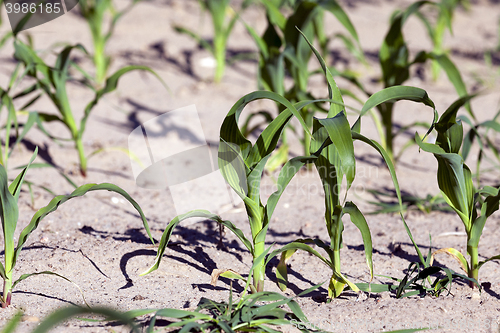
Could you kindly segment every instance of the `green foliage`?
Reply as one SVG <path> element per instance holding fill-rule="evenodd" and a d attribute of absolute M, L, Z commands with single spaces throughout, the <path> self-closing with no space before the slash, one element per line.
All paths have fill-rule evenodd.
<path fill-rule="evenodd" d="M 33 113 L 33 121 L 37 121 L 39 124 L 45 122 L 60 122 L 67 128 L 70 133 L 70 138 L 61 140 L 68 140 L 72 141 L 78 153 L 81 173 L 85 177 L 87 169 L 87 157 L 84 150 L 83 139 L 87 120 L 91 112 L 103 96 L 115 90 L 121 77 L 129 72 L 138 70 L 150 72 L 154 75 L 163 83 L 160 77 L 151 69 L 145 66 L 131 66 L 123 67 L 107 78 L 104 87 L 96 91 L 91 85 L 85 85 L 94 92 L 94 98 L 86 106 L 84 110 L 84 115 L 77 124 L 70 102 L 67 91 L 67 83 L 76 79 L 69 74 L 70 67 L 75 64 L 70 59 L 71 52 L 75 49 L 87 54 L 85 48 L 80 44 L 65 47 L 58 55 L 54 66 L 50 66 L 41 59 L 31 47 L 23 43 L 19 40 L 15 40 L 14 44 L 15 50 L 14 57 L 24 65 L 27 76 L 34 79 L 36 82 L 15 97 L 22 97 L 31 94 L 35 94 L 38 99 L 40 91 L 49 97 L 57 111 L 59 115 L 50 114 L 41 112 Z M 53 139 L 57 139 L 56 138 L 45 132 Z"/>
<path fill-rule="evenodd" d="M 380 284 L 359 283 L 355 285 L 360 289 L 367 292 L 383 292 L 390 291 L 395 293 L 396 298 L 403 298 L 413 296 L 417 296 L 424 297 L 430 295 L 438 298 L 444 291 L 451 292 L 451 286 L 453 281 L 457 279 L 461 279 L 477 286 L 480 287 L 477 281 L 464 275 L 455 272 L 449 269 L 436 266 L 424 266 L 420 263 L 416 262 L 411 262 L 408 267 L 405 275 L 403 279 L 387 276 L 380 276 L 390 279 L 397 283 Z"/>
<path fill-rule="evenodd" d="M 22 249 L 32 232 L 36 229 L 43 218 L 47 215 L 55 211 L 63 203 L 73 198 L 82 196 L 91 191 L 102 190 L 112 191 L 121 195 L 133 205 L 141 217 L 145 228 L 153 243 L 154 244 L 146 219 L 139 205 L 123 190 L 115 185 L 106 183 L 100 184 L 88 184 L 81 186 L 74 190 L 71 194 L 58 196 L 52 199 L 48 205 L 38 210 L 33 216 L 30 222 L 22 231 L 18 238 L 17 247 L 15 244 L 14 234 L 17 228 L 19 211 L 18 205 L 18 201 L 24 179 L 30 166 L 37 154 L 37 149 L 27 165 L 9 186 L 7 176 L 4 166 L 0 165 L 0 209 L 4 243 L 4 264 L 0 263 L 0 275 L 4 282 L 4 286 L 1 299 L 2 307 L 5 307 L 11 304 L 12 290 L 18 283 L 27 278 L 34 275 L 45 274 L 57 276 L 70 282 L 72 281 L 54 272 L 47 271 L 21 275 L 17 280 L 13 281 L 13 274 L 16 263 Z"/>
<path fill-rule="evenodd" d="M 95 81 L 99 86 L 103 85 L 107 77 L 107 73 L 111 62 L 111 57 L 106 54 L 106 45 L 113 34 L 116 25 L 120 18 L 134 7 L 140 0 L 131 0 L 129 4 L 123 10 L 117 11 L 112 0 L 79 0 L 80 13 L 89 25 L 90 30 L 93 42 L 94 50 L 93 59 L 95 67 Z M 104 22 L 106 18 L 106 14 L 110 14 L 110 22 L 105 32 Z"/>
<path fill-rule="evenodd" d="M 467 252 L 470 257 L 470 262 L 457 250 L 449 248 L 436 251 L 436 254 L 443 252 L 448 254 L 457 259 L 461 266 L 470 278 L 477 280 L 479 268 L 488 261 L 500 258 L 500 254 L 480 262 L 478 258 L 478 246 L 484 226 L 488 217 L 499 209 L 500 189 L 489 186 L 477 189 L 473 186 L 472 174 L 459 152 L 463 142 L 463 127 L 461 121 L 456 117 L 459 109 L 470 100 L 471 96 L 467 96 L 456 101 L 445 111 L 438 121 L 433 123 L 430 130 L 435 129 L 437 133 L 436 144 L 424 143 L 416 133 L 415 140 L 422 150 L 433 154 L 438 162 L 437 181 L 442 194 L 448 205 L 455 211 L 462 221 L 467 235 Z"/>

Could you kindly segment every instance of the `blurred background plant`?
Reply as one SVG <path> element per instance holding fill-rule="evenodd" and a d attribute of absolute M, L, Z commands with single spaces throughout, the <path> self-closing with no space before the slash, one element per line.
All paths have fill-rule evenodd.
<path fill-rule="evenodd" d="M 79 6 L 79 12 L 88 24 L 92 37 L 94 52 L 92 56 L 95 67 L 95 73 L 94 80 L 97 87 L 101 87 L 104 83 L 112 60 L 106 51 L 106 46 L 114 32 L 117 22 L 141 0 L 130 0 L 128 5 L 122 9 L 118 10 L 112 0 L 78 0 Z M 106 24 L 108 24 L 106 29 Z"/>
<path fill-rule="evenodd" d="M 258 88 L 278 93 L 292 102 L 319 99 L 313 96 L 309 88 L 310 77 L 315 74 L 322 74 L 321 69 L 309 70 L 309 64 L 313 53 L 305 40 L 301 36 L 297 28 L 313 43 L 318 42 L 322 58 L 329 58 L 328 44 L 332 38 L 341 36 L 344 42 L 360 59 L 364 59 L 359 43 L 358 35 L 351 21 L 338 2 L 334 0 L 324 1 L 313 1 L 300 0 L 296 1 L 259 1 L 266 10 L 267 27 L 262 36 L 246 23 L 246 27 L 259 49 Z M 282 136 L 282 145 L 270 159 L 267 170 L 271 171 L 280 166 L 287 160 L 288 152 L 288 146 L 285 131 Z M 325 31 L 324 18 L 326 13 L 333 14 L 349 34 L 337 34 L 333 37 L 328 37 Z M 312 129 L 312 123 L 315 112 L 319 111 L 327 113 L 319 101 L 309 105 L 301 110 L 301 114 L 309 129 Z M 257 127 L 249 127 L 250 121 L 256 116 L 264 116 L 264 123 L 274 118 L 268 110 L 250 114 L 245 121 L 243 132 L 246 137 Z M 300 135 L 293 126 L 289 125 L 299 138 L 303 147 L 303 154 L 306 156 L 310 155 L 310 138 L 304 131 Z M 292 85 L 288 90 L 285 86 L 285 78 L 289 74 L 292 79 Z M 284 7 L 291 8 L 293 12 L 287 16 L 282 13 Z M 278 106 L 278 112 L 282 112 L 282 107 Z"/>
<path fill-rule="evenodd" d="M 241 12 L 256 0 L 244 0 L 239 10 L 236 11 L 231 7 L 230 0 L 198 0 L 202 11 L 206 11 L 211 16 L 213 31 L 213 38 L 211 42 L 205 39 L 199 34 L 185 27 L 179 26 L 173 28 L 178 32 L 190 36 L 206 50 L 211 53 L 215 61 L 215 69 L 214 80 L 216 83 L 220 82 L 225 72 L 227 52 L 227 44 L 235 24 L 237 21 Z"/>
<path fill-rule="evenodd" d="M 115 90 L 121 77 L 129 72 L 137 70 L 150 72 L 155 76 L 166 86 L 161 78 L 150 68 L 146 66 L 129 66 L 121 68 L 107 78 L 105 84 L 101 89 L 97 90 L 83 78 L 82 84 L 94 93 L 94 98 L 86 106 L 79 125 L 77 124 L 67 91 L 68 82 L 79 81 L 69 70 L 74 64 L 70 57 L 71 52 L 76 49 L 88 55 L 85 48 L 80 44 L 65 47 L 59 52 L 54 66 L 50 66 L 39 57 L 30 45 L 24 43 L 17 39 L 14 44 L 15 50 L 14 57 L 23 64 L 28 77 L 33 78 L 36 82 L 15 97 L 23 97 L 35 93 L 35 101 L 42 93 L 50 98 L 59 115 L 43 112 L 36 112 L 37 118 L 43 122 L 60 122 L 70 131 L 70 138 L 57 138 L 49 134 L 50 138 L 57 141 L 72 141 L 78 153 L 80 173 L 86 177 L 88 157 L 85 152 L 83 137 L 86 127 L 87 120 L 91 112 L 103 96 Z"/>

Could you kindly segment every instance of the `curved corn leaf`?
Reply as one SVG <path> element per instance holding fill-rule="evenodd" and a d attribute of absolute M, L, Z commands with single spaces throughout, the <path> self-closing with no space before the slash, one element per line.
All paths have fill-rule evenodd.
<path fill-rule="evenodd" d="M 381 156 L 384 160 L 389 170 L 397 196 L 400 209 L 399 208 L 400 213 L 404 226 L 411 241 L 415 249 L 422 264 L 426 267 L 428 266 L 421 252 L 412 235 L 411 231 L 408 226 L 403 215 L 404 210 L 403 206 L 401 193 L 394 166 L 389 156 L 383 147 L 375 141 L 367 138 L 362 135 L 358 132 L 359 128 L 357 128 L 352 131 L 352 136 L 354 140 L 359 140 L 369 145 L 377 151 Z"/>
<path fill-rule="evenodd" d="M 110 191 L 119 194 L 132 204 L 132 205 L 140 215 L 147 233 L 152 243 L 155 244 L 152 236 L 145 216 L 142 210 L 135 200 L 131 198 L 127 192 L 115 185 L 107 183 L 103 183 L 101 184 L 88 184 L 81 186 L 76 189 L 69 195 L 60 195 L 52 199 L 47 206 L 40 209 L 35 213 L 30 222 L 22 231 L 19 237 L 19 239 L 13 258 L 13 263 L 12 267 L 14 266 L 22 248 L 31 234 L 38 226 L 41 220 L 47 215 L 55 211 L 60 205 L 73 198 L 82 196 L 91 191 L 104 190 Z"/>
<path fill-rule="evenodd" d="M 101 307 L 88 308 L 78 307 L 66 307 L 68 308 L 59 309 L 52 313 L 41 321 L 32 333 L 43 333 L 47 332 L 59 324 L 71 318 L 79 315 L 94 314 L 105 316 L 107 320 L 117 321 L 128 326 L 132 329 L 132 332 L 139 332 L 139 330 L 136 326 L 133 320 L 122 313 L 112 309 Z"/>
<path fill-rule="evenodd" d="M 314 53 L 321 66 L 326 78 L 328 85 L 329 99 L 343 104 L 343 99 L 339 89 L 329 69 L 321 56 L 314 46 L 310 42 L 305 34 L 297 28 L 297 29 L 302 35 L 305 40 L 308 44 L 311 49 Z M 333 117 L 344 110 L 344 108 L 341 104 L 335 103 L 330 103 L 330 109 L 328 113 L 329 118 Z"/>
<path fill-rule="evenodd" d="M 373 280 L 373 271 L 372 250 L 373 252 L 371 235 L 369 227 L 363 215 L 355 204 L 351 202 L 346 202 L 343 208 L 343 212 L 349 215 L 352 222 L 359 230 L 361 233 L 363 241 L 366 259 L 367 265 L 370 271 L 370 276 Z"/>
<path fill-rule="evenodd" d="M 231 222 L 222 220 L 220 217 L 207 211 L 203 210 L 194 210 L 187 213 L 180 215 L 176 217 L 168 224 L 163 233 L 162 237 L 158 246 L 158 251 L 156 256 L 155 263 L 147 270 L 140 274 L 140 276 L 148 274 L 152 272 L 158 268 L 161 261 L 164 253 L 174 229 L 179 223 L 186 219 L 194 217 L 199 217 L 208 219 L 223 225 L 233 232 L 242 242 L 249 251 L 253 254 L 254 252 L 251 242 L 246 238 L 241 230 L 234 226 Z"/>
<path fill-rule="evenodd" d="M 278 190 L 272 193 L 268 199 L 265 207 L 266 217 L 266 221 L 270 221 L 275 208 L 282 194 L 291 180 L 300 169 L 300 168 L 309 163 L 313 162 L 318 158 L 315 156 L 306 157 L 300 156 L 291 159 L 285 163 L 279 174 L 277 182 L 277 186 Z"/>
<path fill-rule="evenodd" d="M 484 264 L 490 261 L 495 260 L 500 260 L 500 255 L 496 255 L 478 263 L 478 269 Z"/>
<path fill-rule="evenodd" d="M 433 102 L 428 96 L 427 92 L 423 89 L 409 86 L 393 86 L 384 89 L 370 96 L 370 97 L 365 103 L 361 111 L 360 117 L 367 113 L 369 110 L 382 104 L 391 101 L 406 100 L 423 103 L 423 104 L 435 109 L 435 106 Z"/>
<path fill-rule="evenodd" d="M 85 298 L 85 296 L 81 288 L 74 282 L 68 278 L 65 277 L 57 273 L 49 271 L 41 271 L 43 272 L 38 272 L 34 273 L 26 274 L 21 275 L 17 280 L 13 282 L 12 287 L 13 290 L 17 284 L 22 281 L 32 276 L 41 275 L 51 275 L 56 276 L 65 280 L 73 284 L 80 292 L 84 301 L 84 302 L 88 308 L 91 308 L 89 304 L 87 302 Z"/>
<path fill-rule="evenodd" d="M 14 246 L 14 235 L 17 225 L 19 212 L 16 199 L 9 190 L 7 174 L 3 166 L 0 163 L 0 203 L 1 219 L 4 242 L 4 256 L 5 268 L 0 263 L 0 275 L 6 280 L 6 274 L 10 274 L 13 268 L 15 261 Z"/>
<path fill-rule="evenodd" d="M 444 248 L 436 251 L 432 253 L 431 259 L 430 261 L 430 265 L 432 265 L 434 257 L 438 254 L 443 253 L 447 254 L 451 256 L 455 259 L 457 260 L 461 267 L 464 272 L 468 273 L 470 269 L 469 270 L 469 265 L 465 257 L 457 250 L 453 248 Z"/>

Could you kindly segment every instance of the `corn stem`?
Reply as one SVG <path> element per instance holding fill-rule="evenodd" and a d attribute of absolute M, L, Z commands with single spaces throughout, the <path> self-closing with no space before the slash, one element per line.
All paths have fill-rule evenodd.
<path fill-rule="evenodd" d="M 265 268 L 264 261 L 262 261 L 262 262 L 255 266 L 255 268 L 253 272 L 253 284 L 257 292 L 261 292 L 264 291 Z M 265 250 L 265 246 L 264 242 L 259 242 L 261 243 L 256 243 L 254 248 L 255 252 L 254 260 L 260 256 Z"/>
<path fill-rule="evenodd" d="M 11 300 L 12 292 L 11 293 L 12 287 L 12 272 L 8 273 L 6 272 L 7 279 L 4 280 L 4 285 L 2 297 L 1 302 L 2 308 L 6 308 L 7 307 L 11 304 Z"/>
<path fill-rule="evenodd" d="M 471 263 L 468 274 L 468 277 L 472 278 L 479 282 L 478 277 L 478 271 L 479 269 L 478 264 L 479 263 L 478 256 L 478 249 L 479 248 L 475 247 L 468 246 L 467 251 L 470 256 L 471 260 Z M 471 288 L 475 288 L 475 283 L 471 282 L 469 282 Z"/>

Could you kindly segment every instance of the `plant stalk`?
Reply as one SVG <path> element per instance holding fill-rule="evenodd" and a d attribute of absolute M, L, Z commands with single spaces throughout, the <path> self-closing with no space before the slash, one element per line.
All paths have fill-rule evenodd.
<path fill-rule="evenodd" d="M 471 262 L 470 269 L 468 273 L 468 277 L 475 279 L 479 284 L 478 275 L 478 269 L 479 271 L 478 265 L 479 261 L 478 256 L 478 249 L 479 248 L 475 247 L 468 246 L 467 251 L 470 256 L 471 260 Z M 471 287 L 471 288 L 475 288 L 475 284 L 472 282 L 468 282 Z"/>
<path fill-rule="evenodd" d="M 4 285 L 3 292 L 1 302 L 2 308 L 6 308 L 7 307 L 11 304 L 12 290 L 12 273 L 10 272 L 11 273 L 6 273 L 7 277 L 8 278 L 4 281 Z"/>
<path fill-rule="evenodd" d="M 216 62 L 216 66 L 214 79 L 215 83 L 220 83 L 225 71 L 225 64 L 226 58 L 225 60 L 226 52 L 226 41 L 225 41 L 223 36 L 218 36 L 216 35 L 214 39 L 214 55 Z"/>
<path fill-rule="evenodd" d="M 261 292 L 264 291 L 265 266 L 264 264 L 265 262 L 264 260 L 260 262 L 260 263 L 256 265 L 254 270 L 253 273 L 253 284 L 257 292 Z M 254 251 L 255 253 L 254 260 L 260 256 L 265 250 L 265 246 L 264 242 L 260 242 L 255 244 Z"/>
<path fill-rule="evenodd" d="M 83 145 L 82 138 L 76 138 L 75 141 L 75 148 L 77 149 L 79 157 L 80 167 L 80 171 L 83 177 L 86 177 L 87 165 L 87 159 L 85 155 L 84 147 Z"/>

